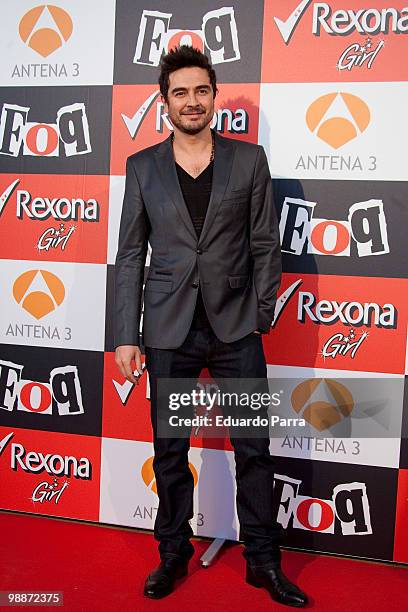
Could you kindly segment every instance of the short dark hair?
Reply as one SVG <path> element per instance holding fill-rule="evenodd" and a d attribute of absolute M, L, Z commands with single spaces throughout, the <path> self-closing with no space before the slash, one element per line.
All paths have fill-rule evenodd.
<path fill-rule="evenodd" d="M 212 88 L 214 97 L 215 98 L 217 92 L 216 79 L 216 74 L 207 56 L 198 49 L 187 45 L 182 45 L 172 49 L 166 54 L 162 56 L 160 63 L 160 72 L 159 81 L 160 91 L 165 101 L 168 99 L 169 81 L 169 75 L 173 72 L 182 68 L 189 67 L 198 67 L 207 70 Z"/>

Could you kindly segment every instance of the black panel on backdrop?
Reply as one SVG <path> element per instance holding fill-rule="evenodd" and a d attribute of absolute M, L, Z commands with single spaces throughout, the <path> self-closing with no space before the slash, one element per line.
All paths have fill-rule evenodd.
<path fill-rule="evenodd" d="M 309 549 L 320 551 L 387 560 L 391 560 L 393 555 L 394 532 L 398 470 L 389 468 L 355 465 L 294 458 L 276 457 L 274 498 L 275 512 L 281 512 L 280 521 L 286 529 L 285 546 Z M 319 520 L 312 522 L 310 517 L 314 509 Z M 322 529 L 333 530 L 333 533 L 322 533 Z M 285 515 L 288 519 L 287 526 L 282 523 Z"/>
<path fill-rule="evenodd" d="M 111 86 L 77 87 L 14 87 L 0 88 L 0 106 L 2 130 L 0 132 L 0 166 L 2 172 L 61 174 L 86 174 L 109 175 L 112 96 Z"/>
<path fill-rule="evenodd" d="M 104 356 L 102 352 L 34 347 L 15 346 L 2 344 L 0 350 L 0 425 L 20 428 L 100 436 L 102 429 L 101 415 L 102 411 L 103 361 Z"/>
<path fill-rule="evenodd" d="M 114 265 L 108 265 L 107 268 L 106 295 L 105 334 L 105 352 L 114 352 L 114 275 Z M 146 280 L 149 268 L 147 265 L 144 272 L 144 279 Z M 144 348 L 142 344 L 139 345 L 143 353 L 144 352 Z"/>
<path fill-rule="evenodd" d="M 408 182 L 311 180 L 274 179 L 274 191 L 280 226 L 284 272 L 404 278 L 408 277 L 405 248 L 408 219 Z"/>
<path fill-rule="evenodd" d="M 158 64 L 160 57 L 167 49 L 183 42 L 182 35 L 174 31 L 181 30 L 191 34 L 193 45 L 203 50 L 210 58 L 216 71 L 218 82 L 233 83 L 260 82 L 261 64 L 261 47 L 264 4 L 262 0 L 231 0 L 223 2 L 211 0 L 187 3 L 182 0 L 175 0 L 170 3 L 164 0 L 137 2 L 130 0 L 117 0 L 116 7 L 115 57 L 114 68 L 114 83 L 130 84 L 157 83 L 158 75 Z"/>

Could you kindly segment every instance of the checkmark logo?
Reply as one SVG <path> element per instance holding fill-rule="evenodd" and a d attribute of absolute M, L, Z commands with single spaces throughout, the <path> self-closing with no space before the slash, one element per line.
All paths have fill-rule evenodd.
<path fill-rule="evenodd" d="M 12 193 L 17 185 L 20 181 L 20 179 L 17 179 L 9 185 L 3 192 L 0 196 L 0 215 L 1 215 L 4 208 Z"/>
<path fill-rule="evenodd" d="M 273 18 L 280 32 L 285 44 L 288 44 L 302 16 L 308 7 L 312 0 L 302 0 L 296 8 L 286 20 L 287 21 L 283 21 L 276 17 Z"/>
<path fill-rule="evenodd" d="M 137 134 L 146 115 L 150 109 L 154 102 L 160 94 L 160 91 L 156 91 L 148 97 L 142 104 L 132 117 L 129 117 L 122 113 L 121 116 L 129 132 L 132 139 L 134 139 Z"/>
<path fill-rule="evenodd" d="M 123 405 L 125 406 L 135 386 L 134 384 L 127 380 L 125 380 L 122 384 L 113 379 L 112 378 L 112 382 L 116 390 Z M 142 370 L 146 369 L 145 362 L 142 365 Z M 137 372 L 136 370 L 132 373 L 136 376 Z"/>
<path fill-rule="evenodd" d="M 14 432 L 11 432 L 3 438 L 4 439 L 0 441 L 0 457 L 3 452 L 9 441 L 14 435 Z"/>
<path fill-rule="evenodd" d="M 271 324 L 271 327 L 275 327 L 284 309 L 300 284 L 302 283 L 302 279 L 299 279 L 291 285 L 281 294 L 277 300 L 274 313 L 274 318 Z"/>
<path fill-rule="evenodd" d="M 135 385 L 129 381 L 127 380 L 122 384 L 116 381 L 117 380 L 112 380 L 114 386 L 116 390 L 123 405 L 127 405 L 126 404 L 133 389 Z"/>

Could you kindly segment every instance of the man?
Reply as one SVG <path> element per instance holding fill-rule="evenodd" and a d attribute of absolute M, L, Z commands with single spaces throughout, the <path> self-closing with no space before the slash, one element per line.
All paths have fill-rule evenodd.
<path fill-rule="evenodd" d="M 272 183 L 263 147 L 222 137 L 210 129 L 217 89 L 215 73 L 205 55 L 189 46 L 181 46 L 162 57 L 159 83 L 163 102 L 174 129 L 171 138 L 127 158 L 126 183 L 115 272 L 116 297 L 115 330 L 116 361 L 122 374 L 135 385 L 138 381 L 133 370 L 142 373 L 139 331 L 144 270 L 148 241 L 153 249 L 144 294 L 143 339 L 151 390 L 151 412 L 155 456 L 154 465 L 159 502 L 154 531 L 162 563 L 146 579 L 144 594 L 152 598 L 164 597 L 174 589 L 176 580 L 186 575 L 189 560 L 195 551 L 190 541 L 193 532 L 188 521 L 193 517 L 193 478 L 188 466 L 189 436 L 168 439 L 158 435 L 158 405 L 157 382 L 159 378 L 197 378 L 205 366 L 214 378 L 237 378 L 267 379 L 261 334 L 270 330 L 281 272 L 278 225 L 272 197 Z M 277 602 L 300 607 L 306 605 L 307 597 L 284 576 L 280 567 L 281 526 L 274 520 L 272 508 L 273 461 L 269 453 L 269 436 L 258 438 L 231 437 L 236 460 L 237 508 L 247 565 L 247 583 L 266 588 Z"/>

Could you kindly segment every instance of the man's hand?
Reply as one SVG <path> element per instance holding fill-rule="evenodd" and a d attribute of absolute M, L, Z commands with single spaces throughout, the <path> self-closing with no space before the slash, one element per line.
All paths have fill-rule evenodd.
<path fill-rule="evenodd" d="M 115 355 L 115 360 L 122 375 L 129 381 L 134 384 L 138 385 L 142 374 L 143 374 L 141 359 L 141 353 L 138 346 L 130 345 L 121 345 L 116 348 Z M 140 375 L 139 377 L 135 377 L 133 373 L 136 368 Z"/>

